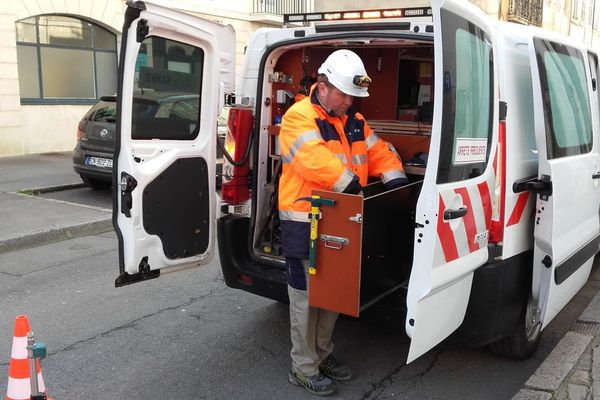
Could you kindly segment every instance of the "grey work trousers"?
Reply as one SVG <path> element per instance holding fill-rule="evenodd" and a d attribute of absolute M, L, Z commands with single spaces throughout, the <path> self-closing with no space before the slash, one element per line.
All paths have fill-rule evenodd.
<path fill-rule="evenodd" d="M 288 285 L 288 292 L 290 303 L 290 330 L 292 346 L 291 354 L 292 362 L 292 368 L 306 376 L 311 376 L 319 373 L 318 365 L 329 356 L 333 351 L 332 335 L 339 313 L 333 312 L 309 306 L 308 301 L 308 291 L 296 289 Z M 302 260 L 306 271 L 308 264 L 308 260 Z"/>

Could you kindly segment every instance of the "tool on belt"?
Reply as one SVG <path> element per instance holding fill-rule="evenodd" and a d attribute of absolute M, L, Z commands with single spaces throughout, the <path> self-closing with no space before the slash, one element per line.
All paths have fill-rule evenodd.
<path fill-rule="evenodd" d="M 310 236 L 309 259 L 309 266 L 308 271 L 310 275 L 316 275 L 316 259 L 317 247 L 316 249 L 318 234 L 318 221 L 321 217 L 320 206 L 324 205 L 328 206 L 332 206 L 335 204 L 335 200 L 322 198 L 316 194 L 309 197 L 302 197 L 295 200 L 295 202 L 302 201 L 309 201 L 311 204 L 311 212 L 309 213 L 310 225 Z"/>

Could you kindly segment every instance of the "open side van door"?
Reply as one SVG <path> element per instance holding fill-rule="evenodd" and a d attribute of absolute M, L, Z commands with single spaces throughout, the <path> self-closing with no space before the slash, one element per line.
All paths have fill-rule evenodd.
<path fill-rule="evenodd" d="M 587 53 L 581 48 L 561 43 L 536 33 L 530 40 L 529 47 L 534 97 L 534 122 L 539 161 L 539 170 L 536 184 L 537 200 L 536 204 L 532 291 L 533 299 L 539 308 L 542 329 L 547 325 L 584 284 L 588 278 L 594 257 L 600 246 L 600 161 L 596 121 L 598 109 L 592 110 L 593 88 Z"/>
<path fill-rule="evenodd" d="M 113 223 L 118 234 L 120 274 L 115 283 L 119 286 L 158 276 L 161 269 L 169 267 L 186 267 L 208 263 L 214 249 L 214 232 L 216 209 L 215 168 L 217 115 L 224 102 L 224 91 L 232 91 L 234 79 L 235 35 L 231 26 L 225 26 L 145 2 L 136 2 L 127 7 L 123 32 L 119 76 L 117 139 L 115 154 L 113 209 Z"/>
<path fill-rule="evenodd" d="M 498 125 L 498 98 L 492 29 L 485 14 L 472 4 L 459 0 L 433 0 L 432 5 L 434 20 L 435 84 L 434 111 L 430 152 L 425 178 L 417 206 L 413 266 L 408 287 L 406 332 L 412 338 L 407 362 L 412 361 L 436 345 L 458 328 L 463 321 L 468 303 L 474 270 L 488 261 L 488 241 L 492 210 L 490 191 L 494 186 L 493 156 L 496 148 Z"/>

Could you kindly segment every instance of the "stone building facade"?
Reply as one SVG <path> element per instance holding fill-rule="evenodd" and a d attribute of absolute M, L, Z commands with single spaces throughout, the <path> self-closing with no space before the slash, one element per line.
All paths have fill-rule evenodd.
<path fill-rule="evenodd" d="M 125 0 L 0 0 L 0 157 L 36 153 L 71 150 L 75 144 L 77 123 L 84 114 L 102 95 L 111 94 L 116 90 L 116 69 L 125 4 Z M 252 32 L 261 27 L 280 27 L 282 22 L 281 13 L 291 11 L 285 6 L 301 4 L 304 11 L 315 11 L 357 9 L 365 3 L 349 0 L 246 0 L 160 0 L 161 4 L 233 26 L 236 32 L 237 50 L 236 60 L 238 75 L 244 50 Z M 493 18 L 515 20 L 514 12 L 524 5 L 538 2 L 543 8 L 542 27 L 570 36 L 600 50 L 600 0 L 470 0 Z M 428 6 L 429 0 L 380 0 L 377 8 L 419 6 Z"/>

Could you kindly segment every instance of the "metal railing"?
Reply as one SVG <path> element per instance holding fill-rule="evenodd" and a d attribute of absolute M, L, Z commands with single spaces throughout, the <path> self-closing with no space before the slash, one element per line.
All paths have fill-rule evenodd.
<path fill-rule="evenodd" d="M 508 21 L 515 22 L 528 25 L 541 26 L 543 17 L 543 0 L 509 0 Z"/>
<path fill-rule="evenodd" d="M 312 0 L 254 0 L 253 5 L 253 13 L 264 13 L 278 15 L 298 13 L 312 12 Z"/>

